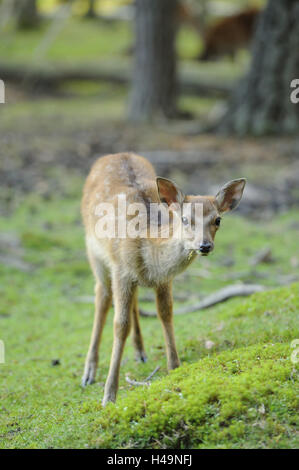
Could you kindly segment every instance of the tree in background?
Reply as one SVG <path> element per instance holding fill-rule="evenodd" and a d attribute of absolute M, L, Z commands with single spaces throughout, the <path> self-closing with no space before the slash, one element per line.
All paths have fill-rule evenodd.
<path fill-rule="evenodd" d="M 35 27 L 38 23 L 39 19 L 38 17 L 37 2 L 36 0 L 13 0 L 13 15 L 16 23 L 16 27 L 20 29 L 31 28 Z"/>
<path fill-rule="evenodd" d="M 247 75 L 240 83 L 232 97 L 227 112 L 219 125 L 220 131 L 236 133 L 242 135 L 247 134 L 260 135 L 298 132 L 299 126 L 299 105 L 291 102 L 290 96 L 292 91 L 290 87 L 292 80 L 299 78 L 299 2 L 295 0 L 269 0 L 267 6 L 261 15 L 258 24 L 253 45 L 251 66 Z"/>
<path fill-rule="evenodd" d="M 177 0 L 136 0 L 136 16 L 135 25 L 136 33 L 135 64 L 133 73 L 132 86 L 129 107 L 129 116 L 131 120 L 137 121 L 141 121 L 149 120 L 158 116 L 170 118 L 174 116 L 176 112 L 176 63 L 175 40 L 177 21 L 176 13 L 177 11 Z"/>

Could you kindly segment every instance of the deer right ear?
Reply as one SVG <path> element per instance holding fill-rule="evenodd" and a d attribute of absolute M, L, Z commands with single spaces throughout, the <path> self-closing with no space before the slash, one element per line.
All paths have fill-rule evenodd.
<path fill-rule="evenodd" d="M 183 192 L 177 187 L 175 183 L 168 179 L 160 177 L 157 177 L 156 180 L 157 187 L 160 200 L 163 203 L 167 203 L 168 207 L 172 204 L 182 204 L 184 200 L 185 196 Z"/>
<path fill-rule="evenodd" d="M 238 205 L 242 197 L 243 192 L 246 182 L 245 178 L 233 180 L 224 185 L 216 195 L 215 199 L 218 209 L 220 213 L 224 213 L 235 209 Z"/>

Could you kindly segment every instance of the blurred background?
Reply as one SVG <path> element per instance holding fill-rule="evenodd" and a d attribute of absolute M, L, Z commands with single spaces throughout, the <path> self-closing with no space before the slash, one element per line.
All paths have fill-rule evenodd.
<path fill-rule="evenodd" d="M 16 246 L 32 245 L 34 257 L 41 258 L 38 233 L 31 233 L 35 216 L 37 230 L 47 246 L 48 239 L 64 232 L 67 220 L 62 217 L 62 207 L 68 207 L 69 217 L 76 226 L 80 262 L 85 263 L 79 208 L 83 182 L 93 161 L 103 154 L 125 151 L 139 152 L 151 160 L 159 175 L 173 178 L 186 193 L 215 194 L 223 183 L 236 177 L 247 177 L 248 181 L 244 197 L 237 213 L 244 215 L 254 228 L 258 221 L 265 224 L 277 223 L 280 229 L 279 238 L 288 240 L 273 247 L 269 236 L 257 242 L 256 236 L 241 239 L 249 253 L 243 253 L 242 263 L 261 250 L 261 260 L 273 262 L 276 250 L 285 251 L 281 258 L 286 267 L 285 279 L 271 267 L 271 274 L 265 275 L 266 282 L 286 282 L 295 279 L 299 261 L 290 249 L 289 238 L 295 240 L 298 234 L 297 210 L 299 201 L 298 180 L 299 171 L 298 140 L 299 104 L 290 96 L 296 92 L 290 83 L 299 76 L 298 2 L 238 0 L 71 0 L 1 0 L 0 5 L 0 78 L 5 82 L 5 104 L 0 105 L 0 198 L 4 229 L 9 219 L 18 221 L 18 211 L 24 212 L 24 226 L 14 228 L 0 240 L 0 260 L 6 266 L 22 267 L 24 253 L 16 251 Z M 231 277 L 256 282 L 259 276 L 252 268 L 241 274 L 236 273 L 233 241 L 226 249 L 228 253 L 223 262 L 232 270 Z M 279 218 L 281 214 L 287 217 L 283 228 Z M 260 228 L 252 233 L 263 233 Z"/>
<path fill-rule="evenodd" d="M 93 279 L 86 257 L 80 207 L 83 183 L 92 164 L 100 155 L 131 150 L 145 156 L 154 164 L 158 175 L 171 178 L 188 194 L 215 194 L 224 183 L 237 177 L 247 177 L 247 183 L 241 204 L 233 214 L 223 218 L 211 257 L 198 259 L 174 283 L 175 309 L 195 303 L 221 288 L 236 283 L 251 283 L 273 288 L 298 281 L 299 181 L 299 94 L 298 85 L 299 73 L 299 2 L 295 0 L 56 0 L 0 0 L 0 79 L 5 83 L 5 103 L 0 104 L 0 335 L 6 346 L 7 363 L 0 371 L 4 391 L 0 434 L 5 446 L 85 446 L 87 426 L 94 421 L 94 405 L 78 414 L 78 405 L 84 397 L 98 404 L 109 362 L 112 337 L 112 314 L 104 336 L 101 360 L 101 382 L 83 392 L 79 386 L 92 323 Z M 268 295 L 270 303 L 259 303 L 258 317 L 249 315 L 255 309 L 237 299 L 231 300 L 224 317 L 217 308 L 176 318 L 178 347 L 182 361 L 193 362 L 213 352 L 264 342 L 287 341 L 297 337 L 294 328 L 297 313 L 293 289 Z M 124 355 L 120 393 L 125 394 L 129 387 L 124 378 L 127 371 L 142 380 L 158 365 L 162 363 L 161 376 L 166 373 L 162 334 L 154 318 L 141 318 L 150 361 L 137 370 L 130 341 Z M 139 289 L 142 309 L 154 311 L 154 295 L 151 290 Z M 235 315 L 230 319 L 230 306 L 235 307 Z M 282 431 L 278 428 L 276 446 Z M 261 427 L 262 441 L 266 431 Z"/>
<path fill-rule="evenodd" d="M 0 5 L 0 77 L 5 83 L 5 104 L 0 105 L 0 198 L 4 229 L 9 218 L 17 223 L 19 210 L 24 212 L 24 226 L 15 227 L 0 240 L 1 259 L 4 266 L 22 267 L 24 254 L 15 248 L 27 243 L 36 250 L 33 254 L 40 258 L 38 233 L 31 233 L 35 216 L 36 228 L 43 240 L 63 232 L 67 226 L 57 222 L 62 216 L 61 210 L 69 204 L 69 216 L 77 228 L 79 257 L 83 264 L 85 259 L 79 209 L 83 182 L 93 161 L 102 154 L 126 151 L 138 152 L 149 158 L 160 175 L 172 178 L 188 193 L 213 194 L 228 180 L 245 175 L 248 181 L 244 197 L 237 213 L 244 215 L 255 228 L 258 221 L 265 224 L 277 222 L 280 229 L 279 237 L 295 240 L 298 234 L 297 210 L 299 199 L 298 125 L 299 111 L 296 88 L 292 89 L 292 81 L 299 76 L 298 2 L 238 0 L 71 0 L 1 0 Z M 276 249 L 287 252 L 281 258 L 286 265 L 285 280 L 271 268 L 270 282 L 293 280 L 299 259 L 290 250 L 289 240 L 274 247 L 268 235 L 257 243 L 266 262 L 274 261 Z M 231 278 L 256 281 L 258 276 L 252 269 L 240 275 L 235 273 L 234 242 L 227 247 L 228 257 L 224 261 L 232 271 Z M 255 255 L 257 237 L 242 240 L 251 257 Z M 287 216 L 283 229 L 279 216 Z"/>
<path fill-rule="evenodd" d="M 0 169 L 2 212 L 17 204 L 19 195 L 31 191 L 46 195 L 65 190 L 65 168 L 69 178 L 85 174 L 95 158 L 102 154 L 127 150 L 142 152 L 152 160 L 160 174 L 174 177 L 187 191 L 204 193 L 213 189 L 228 178 L 245 174 L 249 179 L 245 202 L 240 210 L 259 217 L 298 202 L 297 180 L 298 172 L 298 140 L 299 106 L 291 102 L 291 81 L 299 76 L 297 2 L 249 0 L 142 0 L 134 2 L 127 0 L 1 0 L 0 5 L 0 77 L 5 83 L 5 105 L 0 107 L 1 163 Z"/>

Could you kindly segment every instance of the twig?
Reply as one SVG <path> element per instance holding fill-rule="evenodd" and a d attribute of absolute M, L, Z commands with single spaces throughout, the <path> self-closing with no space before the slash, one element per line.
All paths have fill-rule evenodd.
<path fill-rule="evenodd" d="M 67 4 L 61 6 L 58 10 L 46 32 L 41 41 L 36 48 L 33 53 L 33 61 L 42 59 L 52 44 L 56 39 L 58 35 L 62 30 L 69 19 L 72 13 L 72 6 L 73 0 Z"/>
<path fill-rule="evenodd" d="M 34 266 L 24 261 L 20 258 L 13 255 L 7 254 L 2 254 L 1 252 L 0 257 L 0 264 L 2 264 L 16 269 L 25 272 L 30 272 L 34 270 Z"/>
<path fill-rule="evenodd" d="M 240 296 L 248 296 L 252 294 L 257 292 L 261 292 L 265 290 L 264 286 L 257 284 L 232 284 L 234 285 L 227 286 L 217 291 L 206 297 L 201 301 L 189 306 L 183 307 L 175 310 L 175 315 L 179 315 L 196 312 L 210 307 L 217 304 L 225 301 L 230 298 Z M 94 297 L 90 296 L 82 296 L 76 298 L 75 301 L 82 303 L 91 303 L 94 301 Z M 139 310 L 140 315 L 144 317 L 155 317 L 157 312 L 151 311 L 146 311 L 142 309 Z M 297 279 L 292 277 L 291 279 L 286 279 L 285 282 L 281 282 L 282 285 L 292 282 Z"/>
<path fill-rule="evenodd" d="M 147 382 L 151 380 L 151 379 L 155 374 L 155 373 L 159 371 L 160 367 L 161 366 L 157 366 L 154 370 L 145 380 L 145 382 Z"/>
<path fill-rule="evenodd" d="M 160 366 L 157 366 L 151 374 L 143 381 L 136 381 L 132 379 L 131 379 L 127 376 L 126 375 L 126 380 L 129 384 L 137 386 L 142 386 L 146 385 L 149 386 L 152 378 L 155 374 L 160 368 Z"/>
<path fill-rule="evenodd" d="M 86 295 L 82 295 L 84 296 L 79 296 L 74 299 L 74 300 L 76 303 L 93 304 L 95 300 L 95 298 L 94 296 Z"/>
<path fill-rule="evenodd" d="M 11 19 L 13 16 L 13 2 L 10 1 L 12 0 L 3 0 L 3 1 L 0 7 L 0 19 L 1 17 L 0 24 L 0 31 L 2 31 L 7 24 Z"/>
<path fill-rule="evenodd" d="M 239 296 L 247 296 L 257 292 L 261 292 L 265 289 L 262 285 L 240 284 L 229 286 L 223 288 L 208 296 L 198 303 L 184 307 L 175 311 L 175 315 L 180 315 L 195 312 L 212 306 L 216 304 L 224 301 L 232 297 Z M 140 309 L 140 315 L 146 317 L 156 316 L 156 312 L 152 312 L 146 311 Z"/>

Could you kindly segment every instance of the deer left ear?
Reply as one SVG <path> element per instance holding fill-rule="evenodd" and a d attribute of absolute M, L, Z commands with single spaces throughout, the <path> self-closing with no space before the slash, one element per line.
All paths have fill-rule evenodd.
<path fill-rule="evenodd" d="M 157 187 L 160 200 L 163 204 L 164 201 L 169 206 L 172 204 L 182 204 L 184 200 L 185 196 L 183 192 L 177 187 L 175 183 L 168 179 L 161 177 L 157 177 L 156 180 Z"/>
<path fill-rule="evenodd" d="M 217 194 L 215 198 L 217 207 L 220 213 L 224 213 L 235 209 L 238 205 L 242 197 L 243 192 L 246 182 L 245 177 L 240 179 L 232 180 L 223 186 Z"/>

